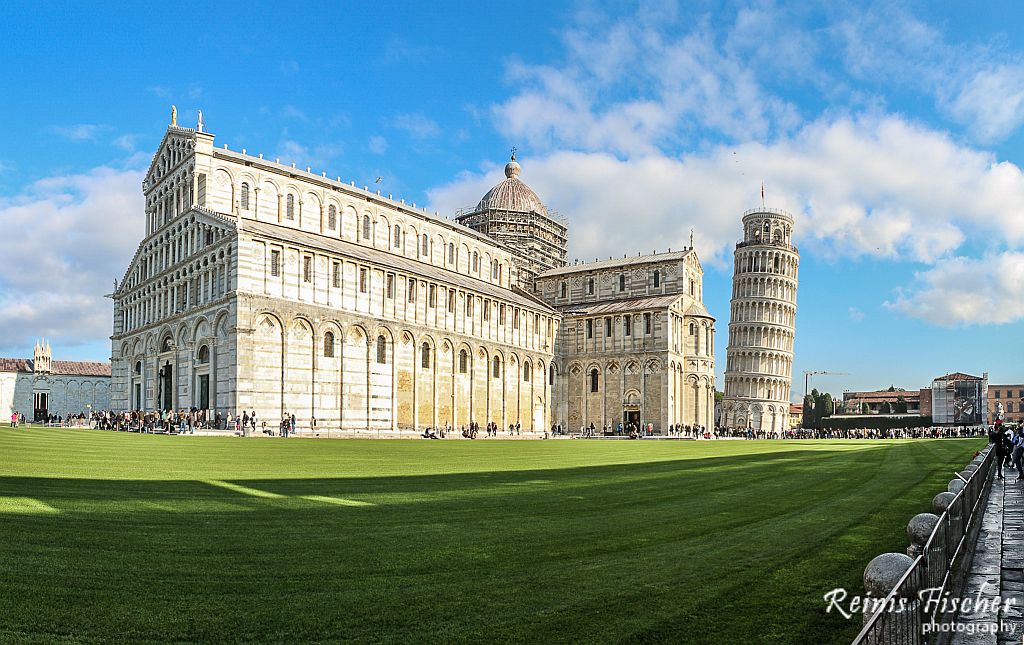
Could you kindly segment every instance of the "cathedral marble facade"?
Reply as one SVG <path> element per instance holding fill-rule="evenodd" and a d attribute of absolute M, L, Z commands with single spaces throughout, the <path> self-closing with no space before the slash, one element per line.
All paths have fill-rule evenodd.
<path fill-rule="evenodd" d="M 146 234 L 114 294 L 112 408 L 119 410 L 196 408 L 235 414 L 248 409 L 269 422 L 294 413 L 301 428 L 336 429 L 366 436 L 398 436 L 430 426 L 460 428 L 472 422 L 539 433 L 558 423 L 566 427 L 636 418 L 660 431 L 671 423 L 705 423 L 713 408 L 713 320 L 700 303 L 700 266 L 693 251 L 646 257 L 631 266 L 565 266 L 566 232 L 518 177 L 520 168 L 513 159 L 506 168 L 506 180 L 487 193 L 464 225 L 376 192 L 267 159 L 214 146 L 213 134 L 171 123 L 142 184 L 146 200 Z M 579 324 L 601 313 L 586 309 L 604 303 L 619 307 L 615 325 L 628 313 L 637 333 L 578 344 Z M 604 351 L 599 386 L 609 399 L 599 407 L 578 376 Z M 626 270 L 630 288 L 612 293 L 604 283 Z M 588 275 L 602 281 L 601 290 L 584 295 L 578 284 Z M 574 283 L 572 299 L 560 297 L 557 284 Z M 516 244 L 510 236 L 542 236 L 530 244 Z"/>
<path fill-rule="evenodd" d="M 702 305 L 702 269 L 693 249 L 681 251 L 581 264 L 548 270 L 537 278 L 538 292 L 564 316 L 554 364 L 560 376 L 554 396 L 556 418 L 564 420 L 570 430 L 593 426 L 598 429 L 634 426 L 661 430 L 675 425 L 714 426 L 714 319 Z"/>

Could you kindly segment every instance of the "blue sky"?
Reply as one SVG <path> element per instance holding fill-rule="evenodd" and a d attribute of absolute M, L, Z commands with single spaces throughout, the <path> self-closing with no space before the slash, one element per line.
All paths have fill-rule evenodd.
<path fill-rule="evenodd" d="M 108 359 L 111 303 L 103 298 L 123 272 L 142 233 L 141 176 L 177 104 L 180 122 L 191 125 L 199 108 L 218 141 L 363 184 L 383 175 L 382 190 L 448 214 L 473 203 L 498 180 L 510 146 L 518 146 L 525 181 L 570 222 L 570 256 L 588 259 L 684 246 L 693 227 L 705 272 L 705 302 L 718 320 L 719 387 L 725 354 L 732 245 L 739 236 L 741 211 L 758 205 L 763 180 L 768 204 L 793 211 L 802 255 L 793 393 L 802 391 L 802 370 L 850 372 L 813 383 L 832 392 L 897 385 L 913 389 L 948 371 L 989 372 L 992 381 L 1020 383 L 1024 322 L 1024 51 L 1021 3 L 775 3 L 491 3 L 294 4 L 274 3 L 74 4 L 9 2 L 0 11 L 0 118 L 6 126 L 0 149 L 0 225 L 6 253 L 0 268 L 0 356 L 28 356 L 35 336 L 49 336 L 58 358 Z"/>

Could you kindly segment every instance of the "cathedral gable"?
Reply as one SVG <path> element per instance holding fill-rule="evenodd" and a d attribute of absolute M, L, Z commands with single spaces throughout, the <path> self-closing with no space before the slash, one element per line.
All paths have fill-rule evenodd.
<path fill-rule="evenodd" d="M 169 126 L 164 136 L 151 163 L 143 182 L 143 191 L 147 192 L 160 183 L 165 177 L 176 169 L 187 159 L 191 156 L 195 148 L 194 130 L 173 126 Z"/>

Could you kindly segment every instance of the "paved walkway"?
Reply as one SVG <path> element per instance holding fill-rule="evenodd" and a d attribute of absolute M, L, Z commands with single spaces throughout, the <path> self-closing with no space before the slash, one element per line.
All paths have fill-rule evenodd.
<path fill-rule="evenodd" d="M 1018 483 L 1016 473 L 1005 469 L 1006 479 L 995 479 L 984 515 L 972 564 L 961 597 L 1001 602 L 999 613 L 981 612 L 958 617 L 957 622 L 964 628 L 953 637 L 952 643 L 956 645 L 1020 645 L 1024 640 L 1024 481 Z"/>

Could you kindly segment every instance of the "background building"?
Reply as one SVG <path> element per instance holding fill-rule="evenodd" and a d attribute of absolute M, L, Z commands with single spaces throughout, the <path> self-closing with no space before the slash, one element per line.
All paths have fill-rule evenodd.
<path fill-rule="evenodd" d="M 938 377 L 932 381 L 931 387 L 932 401 L 932 421 L 934 425 L 979 425 L 985 423 L 988 416 L 987 372 L 981 378 L 958 372 Z"/>
<path fill-rule="evenodd" d="M 842 396 L 846 415 L 867 414 L 912 414 L 922 416 L 930 416 L 931 411 L 930 402 L 931 389 L 919 390 L 904 390 L 892 388 L 886 390 L 874 391 L 845 391 Z"/>
<path fill-rule="evenodd" d="M 49 342 L 36 342 L 33 359 L 0 358 L 0 409 L 8 421 L 12 412 L 17 411 L 25 415 L 26 420 L 44 421 L 50 417 L 66 418 L 71 415 L 88 414 L 93 411 L 109 410 L 110 403 L 111 365 L 106 363 L 73 361 L 53 361 Z"/>
<path fill-rule="evenodd" d="M 790 429 L 794 430 L 798 430 L 802 427 L 803 417 L 803 406 L 800 404 L 792 404 L 791 402 L 789 410 L 789 417 Z"/>
<path fill-rule="evenodd" d="M 1003 405 L 1003 421 L 1009 423 L 1024 423 L 1024 384 L 989 384 L 987 390 L 988 412 L 987 423 L 994 423 L 998 405 Z"/>
<path fill-rule="evenodd" d="M 744 238 L 736 245 L 723 404 L 722 426 L 734 428 L 748 428 L 778 433 L 790 429 L 789 412 L 799 259 L 798 250 L 792 243 L 793 219 L 789 213 L 777 209 L 759 208 L 743 214 Z"/>

